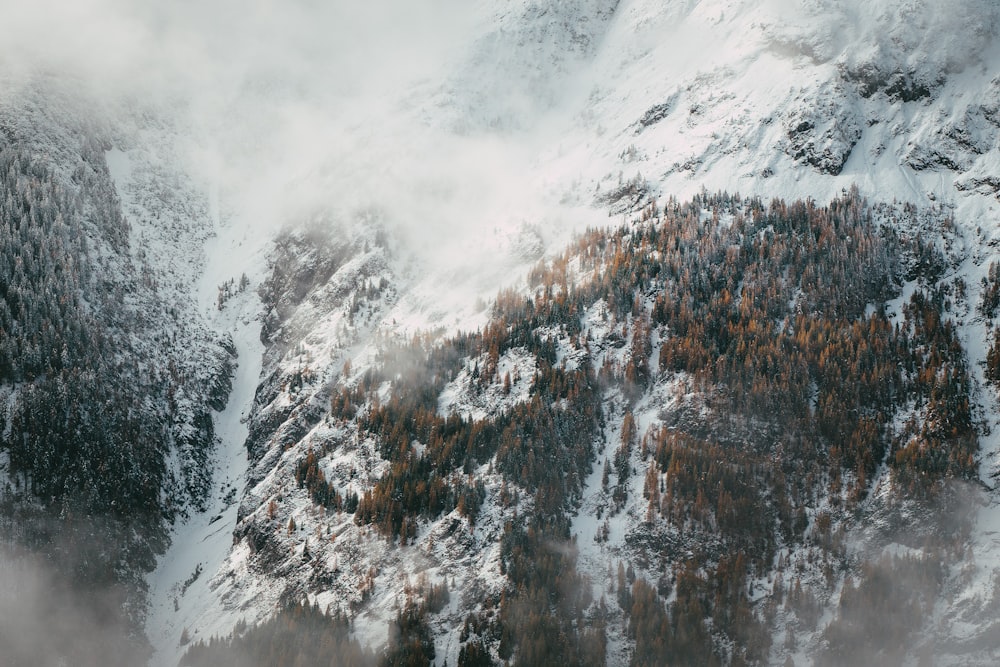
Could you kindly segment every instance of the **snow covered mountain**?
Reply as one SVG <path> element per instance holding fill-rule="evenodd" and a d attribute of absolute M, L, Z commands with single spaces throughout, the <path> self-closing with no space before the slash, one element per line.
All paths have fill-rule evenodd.
<path fill-rule="evenodd" d="M 669 648 L 678 656 L 700 636 L 719 663 L 801 664 L 876 661 L 993 664 L 997 590 L 997 389 L 991 374 L 1000 225 L 1000 4 L 993 1 L 732 0 L 457 3 L 442 0 L 421 11 L 380 4 L 359 14 L 302 3 L 237 12 L 225 1 L 196 12 L 90 3 L 119 21 L 82 19 L 79 34 L 102 37 L 123 59 L 75 58 L 74 43 L 47 51 L 20 37 L 3 51 L 6 142 L 37 136 L 25 151 L 71 180 L 78 135 L 101 139 L 104 174 L 131 229 L 122 265 L 142 265 L 156 284 L 139 302 L 169 304 L 147 324 L 167 337 L 155 349 L 189 370 L 189 415 L 214 409 L 212 454 L 195 471 L 182 446 L 164 463 L 178 481 L 210 473 L 196 499 L 178 499 L 168 545 L 150 574 L 146 626 L 155 665 L 174 665 L 196 642 L 248 631 L 301 598 L 350 619 L 352 641 L 377 651 L 398 645 L 405 610 L 418 604 L 437 664 L 479 664 L 472 657 L 545 663 L 513 616 L 533 610 L 518 555 L 538 565 L 551 554 L 580 593 L 552 592 L 553 621 L 607 664 L 656 664 L 641 618 L 668 619 L 652 633 L 677 638 L 686 600 L 704 605 L 696 627 Z M 843 430 L 831 435 L 820 426 L 833 339 L 812 358 L 804 341 L 801 397 L 779 384 L 738 384 L 722 371 L 731 352 L 700 366 L 680 348 L 683 298 L 695 308 L 752 308 L 759 283 L 771 339 L 795 338 L 791 327 L 863 324 L 869 332 L 840 340 L 853 351 L 892 340 L 893 396 L 842 413 Z M 542 399 L 552 399 L 557 490 L 526 454 L 515 471 L 503 433 L 516 424 L 523 447 Z M 667 235 L 706 282 L 623 271 L 622 296 L 599 286 L 612 269 L 668 259 Z M 493 434 L 463 459 L 422 469 L 451 435 L 475 424 Z M 441 504 L 381 515 L 381 491 L 402 503 L 418 481 L 441 492 Z M 782 412 L 801 398 L 819 455 L 797 450 Z M 745 478 L 751 505 L 724 517 L 725 462 Z M 192 388 L 212 383 L 230 352 L 237 361 L 228 403 Z M 863 417 L 876 424 L 864 457 L 849 454 Z M 718 487 L 690 482 L 672 464 L 703 465 Z M 40 34 L 40 18 L 30 11 L 10 11 L 21 34 Z M 529 517 L 547 517 L 540 542 L 517 532 Z M 833 213 L 797 213 L 796 199 L 835 204 Z M 76 83 L 43 83 L 36 66 L 67 73 Z M 568 325 L 554 304 L 572 291 L 577 306 Z M 401 424 L 406 442 L 380 421 L 396 415 L 428 422 Z M 0 393 L 11 407 L 20 385 L 0 377 Z M 913 465 L 932 480 L 932 494 L 908 477 Z M 865 625 L 881 628 L 886 642 L 861 640 Z M 752 406 L 762 386 L 776 415 Z M 608 228 L 588 249 L 575 235 Z M 821 233 L 827 216 L 837 220 L 832 242 Z M 775 266 L 749 259 L 769 246 Z M 843 278 L 834 291 L 815 275 Z M 815 259 L 782 255 L 785 245 Z M 888 598 L 881 610 L 864 593 Z"/>

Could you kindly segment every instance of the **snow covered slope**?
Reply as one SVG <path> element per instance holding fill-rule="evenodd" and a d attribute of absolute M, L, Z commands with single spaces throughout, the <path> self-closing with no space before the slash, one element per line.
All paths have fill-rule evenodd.
<path fill-rule="evenodd" d="M 460 589 L 436 623 L 439 662 L 456 663 L 461 623 L 481 593 L 500 590 L 497 543 L 512 510 L 496 501 L 503 481 L 488 465 L 472 472 L 488 492 L 481 518 L 473 527 L 456 515 L 422 523 L 410 545 L 392 545 L 345 513 L 323 514 L 296 480 L 297 466 L 313 451 L 341 493 L 364 493 L 388 469 L 373 440 L 329 417 L 330 400 L 341 387 L 355 387 L 382 350 L 419 332 L 454 333 L 484 326 L 499 288 L 526 289 L 528 268 L 589 227 L 635 222 L 649 203 L 722 190 L 747 197 L 830 200 L 854 186 L 872 202 L 884 202 L 949 257 L 941 283 L 963 281 L 969 291 L 949 315 L 958 328 L 975 382 L 976 417 L 982 421 L 980 479 L 990 488 L 1000 468 L 997 397 L 982 371 L 994 321 L 977 310 L 990 262 L 1000 258 L 1000 5 L 992 0 L 935 3 L 928 0 L 633 0 L 440 2 L 421 12 L 380 3 L 358 15 L 300 4 L 232 13 L 225 2 L 199 13 L 141 8 L 120 25 L 83 23 L 135 55 L 135 34 L 148 36 L 149 51 L 115 67 L 106 91 L 116 126 L 107 160 L 135 238 L 160 276 L 163 292 L 232 341 L 239 364 L 231 398 L 215 422 L 219 437 L 208 508 L 176 527 L 171 547 L 152 575 L 148 633 L 156 649 L 154 664 L 173 665 L 184 650 L 179 638 L 202 639 L 269 616 L 283 596 L 304 595 L 356 615 L 355 630 L 371 646 L 383 644 L 396 607 L 419 575 Z M 947 585 L 928 622 L 941 660 L 988 665 L 1000 552 L 1000 499 L 988 489 L 972 492 L 976 527 L 964 558 L 950 564 Z M 608 404 L 609 418 L 572 529 L 580 535 L 580 568 L 593 579 L 598 597 L 608 568 L 630 555 L 628 537 L 644 519 L 640 501 L 603 524 L 600 463 L 620 434 L 625 407 L 619 397 Z M 509 394 L 500 383 L 480 393 L 473 386 L 480 360 L 471 359 L 439 397 L 440 411 L 482 416 L 506 410 L 529 396 L 531 355 L 511 350 L 499 364 L 515 378 Z M 637 400 L 640 432 L 685 389 L 676 377 Z M 609 629 L 609 664 L 628 661 L 627 632 Z M 822 639 L 818 630 L 794 648 L 775 649 L 772 658 L 805 657 Z M 588 335 L 611 346 L 614 338 L 596 308 L 588 314 Z M 856 553 L 880 550 L 885 540 L 853 524 Z M 25 34 L 35 26 L 29 14 L 12 14 Z M 40 62 L 67 68 L 57 48 Z M 827 621 L 836 614 L 836 595 L 825 598 Z M 155 71 L 150 84 L 130 69 Z"/>
<path fill-rule="evenodd" d="M 249 484 L 240 490 L 236 538 L 230 553 L 171 551 L 185 564 L 154 587 L 176 587 L 200 571 L 174 612 L 156 612 L 150 631 L 162 656 L 177 655 L 182 627 L 201 638 L 268 615 L 283 592 L 295 591 L 358 613 L 357 632 L 373 646 L 382 643 L 393 608 L 411 579 L 422 573 L 469 591 L 498 586 L 490 569 L 501 515 L 491 512 L 467 535 L 447 518 L 420 527 L 414 546 L 392 547 L 343 516 L 318 516 L 303 489 L 296 489 L 295 466 L 309 450 L 328 451 L 324 471 L 344 491 L 361 492 L 383 473 L 374 444 L 327 422 L 323 414 L 333 386 L 355 382 L 384 341 L 419 330 L 457 331 L 482 325 L 487 303 L 501 286 L 518 286 L 528 264 L 589 225 L 628 221 L 653 200 L 719 190 L 763 197 L 830 199 L 855 184 L 871 200 L 938 207 L 929 220 L 954 219 L 954 231 L 925 228 L 953 245 L 947 279 L 964 278 L 974 305 L 1000 231 L 1000 181 L 1000 50 L 997 3 L 973 0 L 945 6 L 927 2 L 661 2 L 625 0 L 581 3 L 515 2 L 500 9 L 476 5 L 469 34 L 439 68 L 403 83 L 372 121 L 352 119 L 355 140 L 331 135 L 328 151 L 309 149 L 314 171 L 290 179 L 318 210 L 320 226 L 336 220 L 333 243 L 303 230 L 276 242 L 270 273 L 250 271 L 250 285 L 275 282 L 275 269 L 303 277 L 300 293 L 273 296 L 262 386 L 251 409 Z M 992 625 L 973 620 L 993 597 L 992 580 L 1000 546 L 990 537 L 998 502 L 984 492 L 971 553 L 936 610 L 939 646 L 965 660 L 990 662 L 976 642 Z M 995 424 L 995 397 L 981 373 L 989 324 L 968 307 L 955 313 L 977 380 L 980 416 Z M 584 548 L 581 561 L 594 580 L 627 553 L 625 537 L 642 516 L 638 510 L 619 514 L 596 553 Z M 442 395 L 443 410 L 498 411 L 503 403 L 462 396 L 461 378 Z M 584 545 L 600 526 L 591 504 L 601 470 L 596 466 L 575 526 Z M 345 209 L 339 196 L 326 198 L 316 188 L 340 176 L 365 188 Z M 453 621 L 441 620 L 439 656 L 458 657 Z M 983 438 L 982 477 L 988 481 L 998 465 L 995 437 Z M 611 643 L 610 664 L 626 661 L 628 646 L 623 634 Z M 665 407 L 670 391 L 643 399 L 651 414 Z M 294 164 L 296 144 L 275 148 L 283 163 Z M 491 498 L 500 482 L 485 470 L 478 472 Z M 452 602 L 454 620 L 462 617 L 466 602 Z M 363 205 L 372 205 L 373 217 L 357 216 Z M 221 515 L 227 532 L 234 526 L 228 512 Z M 250 299 L 238 296 L 224 313 Z M 187 604 L 194 594 L 213 601 Z M 384 163 L 388 176 L 370 176 Z M 525 360 L 504 359 L 513 370 Z M 227 192 L 237 207 L 241 191 Z M 239 478 L 240 464 L 225 473 Z M 418 154 L 434 154 L 423 166 Z M 334 544 L 316 551 L 320 539 Z"/>

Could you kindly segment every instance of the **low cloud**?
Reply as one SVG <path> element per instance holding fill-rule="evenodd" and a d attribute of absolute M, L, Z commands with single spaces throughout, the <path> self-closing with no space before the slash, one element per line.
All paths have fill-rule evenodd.
<path fill-rule="evenodd" d="M 57 667 L 67 665 L 78 667 L 133 667 L 147 662 L 149 653 L 145 640 L 123 617 L 122 607 L 125 597 L 120 587 L 105 587 L 96 591 L 82 592 L 71 586 L 46 563 L 44 557 L 0 550 L 0 654 L 3 664 L 9 667 Z"/>

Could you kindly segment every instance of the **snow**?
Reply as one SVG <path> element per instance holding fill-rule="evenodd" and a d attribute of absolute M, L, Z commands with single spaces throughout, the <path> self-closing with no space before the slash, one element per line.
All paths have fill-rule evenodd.
<path fill-rule="evenodd" d="M 222 311 L 215 311 L 215 291 L 220 281 L 242 273 L 259 276 L 262 257 L 246 237 L 237 220 L 231 220 L 227 226 L 221 227 L 207 249 L 207 267 L 200 282 L 198 302 L 218 329 L 231 333 L 239 359 L 231 395 L 225 410 L 216 416 L 215 423 L 219 443 L 214 456 L 214 490 L 207 512 L 194 515 L 174 530 L 170 549 L 159 559 L 156 571 L 150 577 L 150 610 L 147 630 L 155 650 L 151 664 L 174 667 L 184 651 L 178 642 L 184 629 L 189 629 L 192 640 L 228 635 L 238 618 L 224 605 L 225 592 L 232 584 L 216 576 L 233 546 L 232 535 L 240 499 L 244 492 L 248 467 L 245 443 L 247 432 L 246 419 L 260 376 L 263 354 L 258 317 L 260 305 L 253 288 L 230 299 Z M 196 572 L 201 574 L 188 584 Z"/>
<path fill-rule="evenodd" d="M 377 566 L 376 589 L 355 626 L 366 644 L 381 644 L 406 575 L 422 570 L 495 589 L 502 585 L 491 548 L 504 513 L 489 505 L 475 530 L 444 537 L 450 516 L 421 527 L 417 544 L 395 548 L 341 517 L 310 518 L 308 502 L 289 472 L 308 447 L 336 443 L 324 469 L 341 484 L 370 485 L 384 467 L 370 442 L 359 442 L 335 424 L 318 423 L 288 452 L 275 445 L 251 471 L 243 441 L 263 365 L 255 290 L 266 274 L 266 253 L 278 229 L 332 209 L 335 220 L 369 220 L 358 212 L 374 210 L 390 247 L 355 257 L 294 314 L 304 351 L 274 362 L 279 375 L 308 357 L 318 378 L 297 396 L 284 391 L 269 408 L 280 410 L 323 401 L 328 386 L 358 378 L 388 340 L 428 330 L 442 334 L 479 329 L 488 319 L 490 302 L 501 286 L 526 291 L 525 272 L 538 258 L 556 253 L 576 232 L 629 220 L 631 201 L 607 202 L 607 194 L 630 180 L 647 188 L 646 197 L 686 199 L 705 190 L 824 202 L 855 185 L 872 200 L 940 207 L 912 225 L 956 219 L 948 279 L 965 278 L 969 304 L 954 313 L 974 377 L 977 415 L 991 431 L 982 437 L 981 479 L 993 488 L 1000 468 L 1000 414 L 996 392 L 982 376 L 990 323 L 975 317 L 980 279 L 1000 253 L 1000 207 L 995 180 L 1000 167 L 1000 42 L 994 34 L 1000 9 L 987 0 L 942 3 L 878 0 L 721 0 L 713 2 L 601 1 L 556 4 L 520 0 L 497 7 L 489 3 L 446 3 L 429 12 L 367 13 L 355 24 L 331 8 L 311 33 L 289 30 L 301 6 L 265 21 L 256 13 L 234 18 L 233 32 L 244 37 L 262 21 L 282 39 L 225 40 L 216 46 L 229 57 L 193 67 L 167 28 L 137 69 L 162 56 L 171 62 L 158 74 L 183 92 L 154 113 L 137 103 L 106 159 L 133 227 L 133 241 L 160 270 L 170 300 L 194 304 L 191 316 L 232 337 L 240 357 L 233 394 L 215 423 L 219 439 L 210 509 L 175 527 L 171 547 L 152 575 L 148 630 L 160 665 L 176 662 L 180 632 L 187 626 L 203 638 L 228 631 L 247 607 L 248 621 L 266 616 L 286 580 L 256 576 L 245 541 L 232 545 L 239 503 L 258 513 L 280 495 L 282 521 L 294 516 L 304 536 L 330 523 L 338 538 L 325 556 L 349 572 L 333 589 L 317 593 L 322 602 L 353 600 L 362 570 Z M 600 473 L 620 440 L 621 396 L 605 397 L 610 419 L 574 521 L 582 569 L 605 594 L 607 567 L 626 557 L 625 538 L 644 517 L 641 473 L 630 479 L 628 504 L 608 520 L 608 542 L 592 540 L 608 514 Z M 966 572 L 936 613 L 956 635 L 973 636 L 989 626 L 972 618 L 997 596 L 994 581 L 1000 567 L 1000 498 L 983 490 Z M 517 368 L 522 378 L 505 397 L 495 382 L 479 393 L 472 388 L 473 359 L 441 395 L 438 410 L 482 417 L 527 399 L 532 361 L 515 350 L 502 357 L 500 375 Z M 371 304 L 370 317 L 353 325 L 326 297 L 377 276 L 391 281 L 393 294 Z M 897 71 L 930 88 L 928 95 L 907 102 L 881 89 L 865 95 L 855 74 L 870 66 L 889 76 Z M 682 378 L 656 387 L 635 409 L 641 435 L 685 388 Z M 599 303 L 584 318 L 596 365 L 615 351 L 603 342 L 612 332 Z M 450 665 L 457 661 L 457 632 L 444 626 L 465 613 L 454 591 L 452 604 L 436 632 Z M 218 285 L 247 273 L 251 287 L 216 310 Z M 212 13 L 183 35 L 211 52 Z M 627 660 L 624 635 L 611 630 L 610 664 Z M 367 42 L 348 38 L 352 28 L 384 27 Z M 916 285 L 910 284 L 889 308 L 897 318 Z M 888 488 L 884 467 L 872 503 Z M 372 232 L 348 227 L 345 235 L 362 240 Z M 289 554 L 309 538 L 288 538 Z M 346 360 L 352 361 L 352 376 L 339 376 Z M 259 60 L 248 45 L 267 47 Z M 333 24 L 341 40 L 324 33 Z"/>
<path fill-rule="evenodd" d="M 445 387 L 438 400 L 438 412 L 442 417 L 455 413 L 466 419 L 480 420 L 509 411 L 514 406 L 528 401 L 537 365 L 534 357 L 525 348 L 517 348 L 506 352 L 497 360 L 496 375 L 484 388 L 476 388 L 477 381 L 473 376 L 475 371 L 485 367 L 488 358 L 485 354 L 476 359 L 468 360 L 456 378 Z M 512 379 L 509 393 L 504 391 L 505 375 Z"/>
<path fill-rule="evenodd" d="M 171 533 L 171 544 L 148 578 L 149 600 L 146 631 L 154 650 L 151 665 L 175 666 L 185 649 L 178 641 L 186 629 L 193 640 L 228 634 L 238 618 L 226 605 L 226 593 L 233 583 L 218 579 L 219 570 L 233 546 L 232 532 L 247 479 L 246 420 L 259 382 L 264 349 L 260 339 L 260 307 L 255 281 L 228 300 L 221 311 L 217 306 L 217 289 L 226 280 L 263 275 L 268 237 L 251 235 L 239 215 L 223 214 L 216 198 L 209 202 L 208 192 L 181 175 L 169 179 L 178 186 L 169 195 L 160 191 L 160 180 L 183 164 L 171 146 L 176 139 L 169 131 L 124 129 L 123 143 L 133 143 L 130 149 L 113 148 L 106 153 L 109 170 L 146 260 L 162 273 L 177 302 L 195 310 L 188 315 L 231 337 L 238 357 L 232 392 L 224 410 L 215 416 L 216 447 L 212 454 L 212 489 L 204 511 L 182 516 Z"/>

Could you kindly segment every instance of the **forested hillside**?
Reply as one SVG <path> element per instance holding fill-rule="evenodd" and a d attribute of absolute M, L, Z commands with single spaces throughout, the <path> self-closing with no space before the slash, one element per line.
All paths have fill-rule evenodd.
<path fill-rule="evenodd" d="M 181 3 L 36 0 L 0 12 L 0 662 L 20 665 L 431 665 L 993 665 L 1000 596 L 1000 4 L 995 0 L 618 0 L 397 3 Z"/>
<path fill-rule="evenodd" d="M 268 509 L 246 518 L 236 537 L 249 540 L 250 558 L 270 568 L 311 574 L 295 595 L 324 597 L 320 581 L 354 575 L 324 566 L 346 556 L 347 536 L 370 525 L 389 545 L 429 556 L 439 578 L 462 553 L 436 554 L 435 539 L 454 539 L 459 520 L 475 535 L 477 522 L 502 525 L 497 570 L 503 583 L 472 605 L 461 630 L 458 664 L 605 664 L 609 641 L 622 634 L 631 664 L 763 664 L 796 654 L 796 636 L 815 637 L 813 658 L 835 663 L 899 657 L 941 582 L 943 564 L 960 549 L 967 526 L 955 512 L 956 483 L 977 478 L 978 436 L 970 408 L 968 365 L 948 313 L 966 300 L 962 280 L 944 280 L 949 260 L 936 243 L 912 232 L 911 210 L 868 205 L 855 191 L 822 207 L 810 202 L 764 202 L 723 195 L 649 205 L 631 226 L 585 233 L 563 254 L 532 271 L 530 296 L 501 292 L 487 328 L 438 342 L 418 336 L 411 345 L 384 349 L 380 362 L 332 393 L 325 424 L 283 457 L 299 491 L 270 497 Z M 871 562 L 844 537 L 875 516 L 890 516 L 876 541 L 904 540 L 914 553 Z M 436 621 L 448 575 L 414 587 L 409 602 L 439 640 L 450 624 Z M 898 575 L 911 584 L 886 615 L 870 614 L 881 583 Z M 331 603 L 331 628 L 343 622 L 337 614 L 364 609 L 385 564 L 374 556 L 360 599 L 343 608 Z M 380 472 L 366 488 L 353 459 L 358 442 L 370 442 Z M 577 570 L 579 552 L 599 549 L 607 566 L 607 582 Z M 239 645 L 277 647 L 269 625 L 240 631 Z M 818 615 L 839 596 L 840 613 L 824 630 Z M 304 649 L 280 640 L 288 665 Z M 605 552 L 602 545 L 625 525 L 624 539 Z M 207 650 L 224 650 L 216 642 L 191 652 L 191 665 Z M 882 629 L 872 637 L 859 624 L 862 617 Z M 420 659 L 406 664 L 431 664 L 433 641 Z M 597 525 L 596 534 L 573 534 L 580 525 Z M 292 627 L 301 612 L 281 615 Z M 320 663 L 340 664 L 331 652 Z"/>
<path fill-rule="evenodd" d="M 36 128 L 22 137 L 16 127 L 6 127 L 0 138 L 0 508 L 1 544 L 12 580 L 40 559 L 63 595 L 98 608 L 109 629 L 109 645 L 101 656 L 77 656 L 81 664 L 135 664 L 146 649 L 140 628 L 145 615 L 144 578 L 167 543 L 170 523 L 203 503 L 212 481 L 209 457 L 213 444 L 212 408 L 225 406 L 234 361 L 223 342 L 188 318 L 181 305 L 158 295 L 158 277 L 133 249 L 128 221 L 124 218 L 103 157 L 107 146 L 96 128 L 77 122 L 68 126 L 51 125 L 53 137 Z M 23 638 L 0 636 L 14 664 L 38 664 L 38 656 L 24 655 Z M 34 649 L 73 656 L 72 638 L 55 636 Z M 73 161 L 53 164 L 51 150 L 67 151 Z"/>

